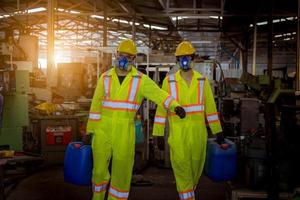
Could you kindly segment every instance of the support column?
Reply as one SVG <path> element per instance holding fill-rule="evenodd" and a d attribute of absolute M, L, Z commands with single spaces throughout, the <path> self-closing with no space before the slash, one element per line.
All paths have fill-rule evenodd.
<path fill-rule="evenodd" d="M 105 2 L 103 2 L 104 13 L 103 28 L 103 47 L 107 47 L 108 40 L 107 39 L 107 32 L 108 34 L 107 25 L 107 6 Z M 108 57 L 106 52 L 104 51 L 102 51 L 102 55 L 101 70 L 99 71 L 103 72 L 106 71 L 107 67 L 108 69 L 107 62 L 108 64 L 107 59 Z"/>
<path fill-rule="evenodd" d="M 47 17 L 48 21 L 47 28 L 47 84 L 49 88 L 50 80 L 52 80 L 53 76 L 52 72 L 55 67 L 54 56 L 54 45 L 55 43 L 54 21 L 55 16 L 54 11 L 55 0 L 48 0 L 47 11 Z"/>
<path fill-rule="evenodd" d="M 132 26 L 132 40 L 136 42 L 135 39 L 136 41 L 136 31 L 135 18 L 134 18 Z"/>
<path fill-rule="evenodd" d="M 273 12 L 272 14 L 273 7 L 272 9 L 273 5 L 272 0 L 268 0 L 270 1 L 270 7 L 268 19 L 268 63 L 267 63 L 269 79 L 269 80 L 271 84 L 272 77 L 272 73 L 273 55 L 273 23 Z"/>
<path fill-rule="evenodd" d="M 297 27 L 297 63 L 296 68 L 297 66 L 296 73 L 296 90 L 299 97 L 300 95 L 300 18 L 299 20 L 300 16 L 300 0 L 298 0 L 298 10 Z"/>

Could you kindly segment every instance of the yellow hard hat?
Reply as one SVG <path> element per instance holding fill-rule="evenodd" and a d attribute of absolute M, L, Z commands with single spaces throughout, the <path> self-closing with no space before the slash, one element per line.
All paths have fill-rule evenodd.
<path fill-rule="evenodd" d="M 184 41 L 182 42 L 178 45 L 176 49 L 175 56 L 191 55 L 195 53 L 196 51 L 195 49 L 189 41 Z"/>
<path fill-rule="evenodd" d="M 135 44 L 134 41 L 133 41 L 129 39 L 125 40 L 123 40 L 119 45 L 117 49 L 118 52 L 131 54 L 132 55 L 136 55 L 137 53 L 137 49 Z"/>

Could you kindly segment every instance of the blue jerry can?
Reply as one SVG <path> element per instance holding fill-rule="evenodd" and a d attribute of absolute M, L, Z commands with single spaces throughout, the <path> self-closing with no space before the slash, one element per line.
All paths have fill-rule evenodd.
<path fill-rule="evenodd" d="M 212 139 L 208 139 L 207 150 L 206 160 L 205 165 L 205 171 L 206 175 L 214 181 L 228 181 L 234 179 L 236 174 L 236 164 L 237 154 L 236 145 L 231 141 L 227 139 L 225 139 L 225 144 L 227 144 L 227 148 L 226 149 L 222 149 L 218 143 L 216 142 L 214 138 L 210 138 Z"/>
<path fill-rule="evenodd" d="M 64 178 L 65 182 L 66 182 L 77 185 L 87 186 L 91 185 L 92 170 L 93 166 L 92 154 L 92 150 L 90 145 L 86 145 L 85 146 L 83 142 L 71 142 L 68 146 L 65 153 L 64 164 Z"/>

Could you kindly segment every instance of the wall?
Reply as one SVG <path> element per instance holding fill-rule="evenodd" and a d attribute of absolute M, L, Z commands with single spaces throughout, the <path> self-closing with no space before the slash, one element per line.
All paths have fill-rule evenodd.
<path fill-rule="evenodd" d="M 281 49 L 275 48 L 277 49 L 273 49 L 273 68 L 277 68 L 286 67 L 288 68 L 288 73 L 293 72 L 296 70 L 296 52 L 292 50 L 285 49 Z M 256 74 L 263 74 L 264 69 L 267 69 L 268 56 L 267 55 L 267 48 L 259 48 L 258 50 L 257 48 L 256 63 Z M 252 57 L 253 53 L 252 48 L 250 51 L 249 49 L 248 60 L 248 72 L 252 73 Z"/>

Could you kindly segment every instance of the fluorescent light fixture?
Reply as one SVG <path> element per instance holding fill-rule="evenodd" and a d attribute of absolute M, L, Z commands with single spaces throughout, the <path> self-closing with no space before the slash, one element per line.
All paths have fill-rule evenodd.
<path fill-rule="evenodd" d="M 286 33 L 280 34 L 273 36 L 276 38 L 280 37 L 291 36 L 296 34 L 296 32 L 292 32 L 290 33 Z"/>
<path fill-rule="evenodd" d="M 192 16 L 182 16 L 172 17 L 171 19 L 174 21 L 176 21 L 176 19 L 180 20 L 185 19 L 208 19 L 216 17 L 218 20 L 218 16 L 204 16 L 198 15 L 200 16 L 194 15 Z"/>
<path fill-rule="evenodd" d="M 129 22 L 125 20 L 119 20 L 120 23 L 129 24 Z"/>
<path fill-rule="evenodd" d="M 298 18 L 296 17 L 287 17 L 289 18 L 285 18 L 275 19 L 271 22 L 275 23 L 284 22 L 290 20 L 290 21 L 295 20 Z M 264 22 L 258 22 L 257 25 L 259 26 L 263 25 L 267 25 L 269 23 L 266 21 L 262 21 Z M 253 24 L 250 24 L 250 27 L 253 27 Z"/>
<path fill-rule="evenodd" d="M 200 40 L 198 41 L 191 41 L 191 43 L 196 44 L 208 44 L 212 43 L 212 41 L 206 40 L 201 40 L 203 41 Z"/>
<path fill-rule="evenodd" d="M 7 18 L 11 16 L 9 15 L 3 15 L 1 16 L 0 14 L 0 19 L 3 18 Z"/>
<path fill-rule="evenodd" d="M 135 25 L 138 26 L 141 24 L 137 22 L 136 23 L 135 21 Z M 129 22 L 131 26 L 132 24 L 133 26 L 133 22 Z"/>
<path fill-rule="evenodd" d="M 96 15 L 91 15 L 92 18 L 103 19 L 104 19 L 104 16 Z"/>
<path fill-rule="evenodd" d="M 62 12 L 66 11 L 62 8 L 58 8 L 57 10 L 61 12 Z"/>
<path fill-rule="evenodd" d="M 158 26 L 153 26 L 152 24 L 151 28 L 159 30 L 167 30 L 167 28 L 166 27 Z"/>
<path fill-rule="evenodd" d="M 286 41 L 291 40 L 291 38 L 285 38 L 282 40 Z"/>
<path fill-rule="evenodd" d="M 216 19 L 223 19 L 223 17 L 221 16 L 209 16 L 209 18 Z"/>
<path fill-rule="evenodd" d="M 27 10 L 28 13 L 32 13 L 41 12 L 47 10 L 46 8 L 42 7 L 37 7 L 39 8 L 35 8 Z"/>
<path fill-rule="evenodd" d="M 79 11 L 71 10 L 70 9 L 70 13 L 75 14 L 79 14 L 80 12 Z"/>
<path fill-rule="evenodd" d="M 264 22 L 258 22 L 257 25 L 259 26 L 268 24 L 268 22 L 266 21 L 262 21 Z"/>
<path fill-rule="evenodd" d="M 124 20 L 116 19 L 111 20 L 114 22 L 118 22 L 128 24 L 128 21 Z"/>
<path fill-rule="evenodd" d="M 167 30 L 167 28 L 166 27 L 151 25 L 151 26 L 148 24 L 143 24 L 144 27 L 153 29 L 162 30 Z"/>

